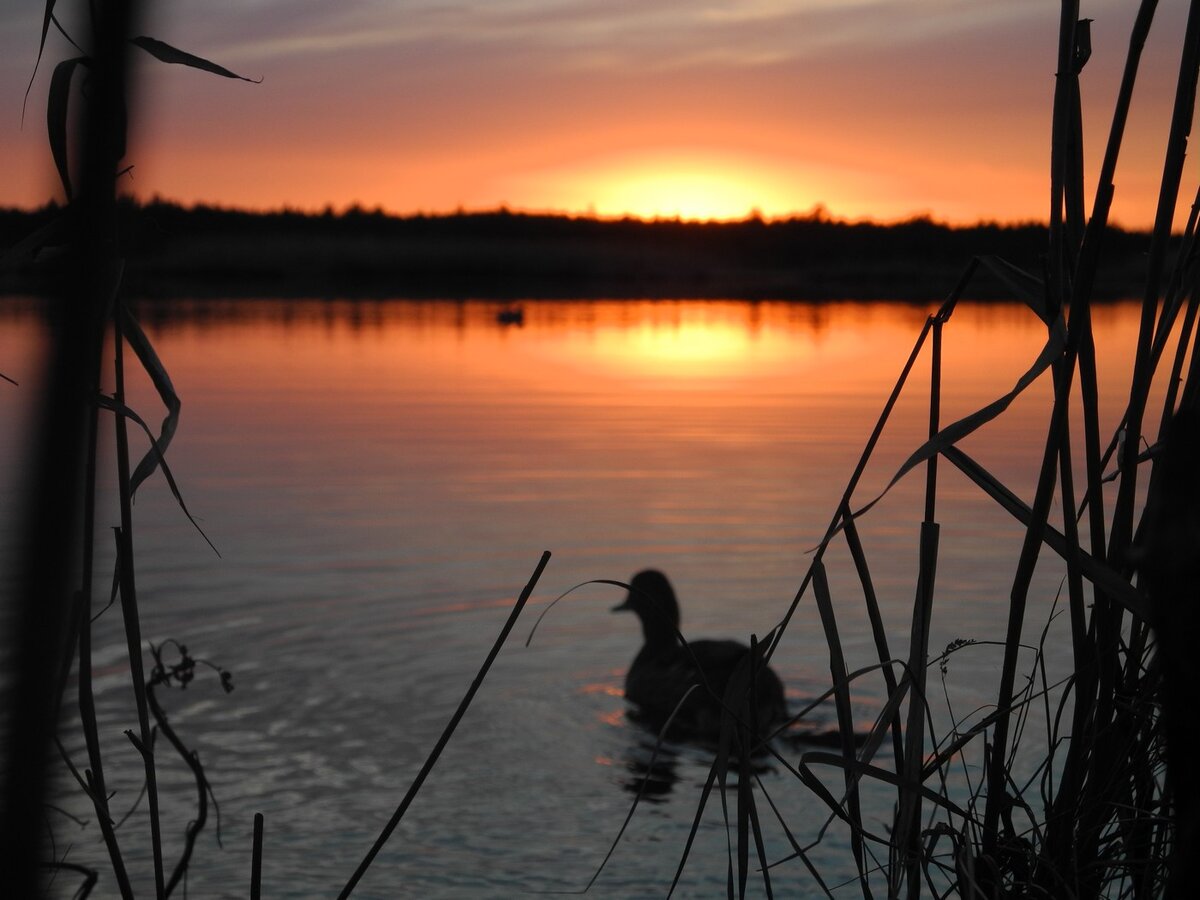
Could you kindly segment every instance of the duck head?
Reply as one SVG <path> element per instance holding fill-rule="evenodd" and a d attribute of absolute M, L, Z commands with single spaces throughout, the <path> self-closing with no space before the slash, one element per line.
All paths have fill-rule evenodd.
<path fill-rule="evenodd" d="M 664 644 L 670 646 L 675 644 L 680 621 L 679 607 L 669 580 L 659 571 L 650 569 L 636 573 L 630 584 L 630 589 L 623 602 L 614 607 L 613 611 L 634 611 L 641 623 L 647 646 Z"/>

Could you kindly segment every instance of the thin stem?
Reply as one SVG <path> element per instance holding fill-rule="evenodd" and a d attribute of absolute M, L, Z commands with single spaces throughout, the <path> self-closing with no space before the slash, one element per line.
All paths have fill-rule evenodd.
<path fill-rule="evenodd" d="M 117 414 L 115 420 L 119 497 L 121 524 L 118 534 L 121 602 L 140 733 L 139 749 L 143 758 L 147 786 L 156 892 L 158 900 L 165 900 L 166 893 L 157 784 L 142 652 L 142 646 L 136 588 L 132 531 L 132 505 L 127 427 L 124 415 Z M 121 317 L 114 314 L 115 398 L 119 405 L 125 406 L 124 351 Z"/>

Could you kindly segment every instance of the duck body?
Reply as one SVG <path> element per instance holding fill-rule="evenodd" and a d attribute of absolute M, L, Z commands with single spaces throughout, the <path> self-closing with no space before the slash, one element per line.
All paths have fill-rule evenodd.
<path fill-rule="evenodd" d="M 639 718 L 652 728 L 662 727 L 679 708 L 670 726 L 674 736 L 712 740 L 719 738 L 726 706 L 748 725 L 753 724 L 761 735 L 787 719 L 787 708 L 782 681 L 771 669 L 758 663 L 754 686 L 750 686 L 750 647 L 735 640 L 697 640 L 682 644 L 678 635 L 679 611 L 673 588 L 662 573 L 648 569 L 634 576 L 628 596 L 616 609 L 636 612 L 642 624 L 644 645 L 631 664 L 625 680 L 625 697 L 638 708 Z M 735 682 L 733 692 L 729 692 L 731 680 Z"/>

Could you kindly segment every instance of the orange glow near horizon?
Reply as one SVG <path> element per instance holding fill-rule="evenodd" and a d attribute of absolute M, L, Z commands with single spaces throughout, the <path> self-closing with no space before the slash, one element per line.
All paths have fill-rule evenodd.
<path fill-rule="evenodd" d="M 614 178 L 612 183 L 601 188 L 595 206 L 598 214 L 610 216 L 626 213 L 642 218 L 677 218 L 706 220 L 743 218 L 758 206 L 755 189 L 727 174 L 696 170 L 685 170 L 677 172 L 636 174 Z"/>
<path fill-rule="evenodd" d="M 777 172 L 765 172 L 750 159 L 708 157 L 685 153 L 652 155 L 636 160 L 618 160 L 594 171 L 577 172 L 571 181 L 555 187 L 562 197 L 585 195 L 591 198 L 584 208 L 606 218 L 628 215 L 644 219 L 675 218 L 690 220 L 739 220 L 757 213 L 769 217 L 793 215 L 814 205 L 811 198 L 798 191 L 792 180 Z"/>
<path fill-rule="evenodd" d="M 500 180 L 490 189 L 501 196 L 525 198 L 519 208 L 607 218 L 674 219 L 706 221 L 742 220 L 757 215 L 767 218 L 782 218 L 809 213 L 818 203 L 818 194 L 808 183 L 819 179 L 826 191 L 834 185 L 836 178 L 814 179 L 807 170 L 786 159 L 756 152 L 690 147 L 661 147 L 581 158 L 566 163 L 529 170 Z"/>
<path fill-rule="evenodd" d="M 857 5 L 801 0 L 753 4 L 733 10 L 647 1 L 633 6 L 565 3 L 532 12 L 528 0 L 497 0 L 484 6 L 421 4 L 410 10 L 350 0 L 285 24 L 260 4 L 183 5 L 146 23 L 164 39 L 262 82 L 217 79 L 135 53 L 139 87 L 123 187 L 141 197 L 254 210 L 377 208 L 398 215 L 508 209 L 573 215 L 704 220 L 801 217 L 822 206 L 832 219 L 889 223 L 926 215 L 947 224 L 1045 222 L 1049 215 L 1049 148 L 1058 16 L 1040 4 L 872 3 L 869 17 Z M 0 132 L 0 151 L 12 176 L 0 184 L 0 206 L 37 207 L 62 194 L 38 111 L 46 109 L 52 62 L 78 53 L 53 29 L 26 103 L 42 21 L 36 9 L 16 5 L 0 30 L 0 100 L 27 115 Z M 1154 221 L 1185 11 L 1175 8 L 1160 12 L 1143 63 L 1122 149 L 1111 221 L 1144 229 Z M 1092 194 L 1135 11 L 1120 0 L 1094 0 L 1093 51 L 1082 94 L 1087 191 Z"/>

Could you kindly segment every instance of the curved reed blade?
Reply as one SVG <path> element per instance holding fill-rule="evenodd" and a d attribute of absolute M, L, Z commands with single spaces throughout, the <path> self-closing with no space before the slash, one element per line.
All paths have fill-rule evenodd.
<path fill-rule="evenodd" d="M 158 467 L 160 458 L 164 457 L 177 428 L 180 416 L 181 402 L 166 370 L 148 338 L 131 312 L 122 303 L 119 312 L 122 318 L 122 327 L 125 338 L 152 382 L 167 410 L 167 416 L 163 419 L 158 436 L 151 450 L 146 453 L 132 474 L 130 480 L 130 490 L 135 493 L 138 486 Z"/>
<path fill-rule="evenodd" d="M 249 78 L 238 74 L 224 67 L 203 58 L 179 49 L 162 41 L 146 36 L 139 36 L 130 39 L 130 43 L 142 49 L 164 63 L 182 65 L 211 73 L 223 77 L 261 84 L 262 79 Z"/>
<path fill-rule="evenodd" d="M 814 565 L 813 587 L 829 653 L 829 665 L 835 693 L 835 702 L 843 755 L 849 763 L 855 759 L 854 725 L 844 652 L 840 640 L 832 598 L 823 562 L 817 561 Z M 860 831 L 853 831 L 851 847 L 865 897 L 870 893 L 866 878 L 864 853 Z M 849 815 L 861 823 L 861 813 L 856 783 L 851 777 L 847 766 L 845 784 L 846 790 L 845 801 Z"/>
<path fill-rule="evenodd" d="M 1043 374 L 1056 360 L 1060 359 L 1066 347 L 1067 332 L 1061 316 L 1053 326 L 1050 336 L 1038 356 L 1009 392 L 987 405 L 945 427 L 918 448 L 901 466 L 880 494 L 851 515 L 855 518 L 862 516 L 872 508 L 912 469 L 955 444 L 1004 412 L 1018 396 Z"/>
<path fill-rule="evenodd" d="M 91 66 L 91 61 L 85 57 L 76 57 L 58 63 L 52 75 L 47 105 L 47 131 L 52 156 L 68 202 L 72 199 L 73 193 L 68 160 L 68 129 L 70 89 L 75 71 L 80 65 Z"/>
<path fill-rule="evenodd" d="M 54 13 L 55 0 L 46 0 L 37 55 L 30 79 L 23 98 L 21 118 L 23 122 L 25 112 L 29 95 L 37 73 L 44 51 L 49 29 Z"/>
<path fill-rule="evenodd" d="M 151 450 L 156 456 L 157 465 L 160 467 L 172 493 L 184 514 L 216 554 L 220 556 L 219 552 L 187 508 L 177 484 L 165 459 L 148 425 L 134 410 L 112 398 L 102 395 L 97 400 L 98 405 L 115 413 L 122 418 L 131 420 L 141 428 L 151 445 Z"/>
<path fill-rule="evenodd" d="M 404 797 L 376 840 L 339 894 L 339 900 L 349 897 L 351 893 L 392 834 L 424 783 L 469 707 L 533 591 L 551 556 L 550 551 L 544 551 L 530 579 L 520 595 L 480 669 Z"/>

